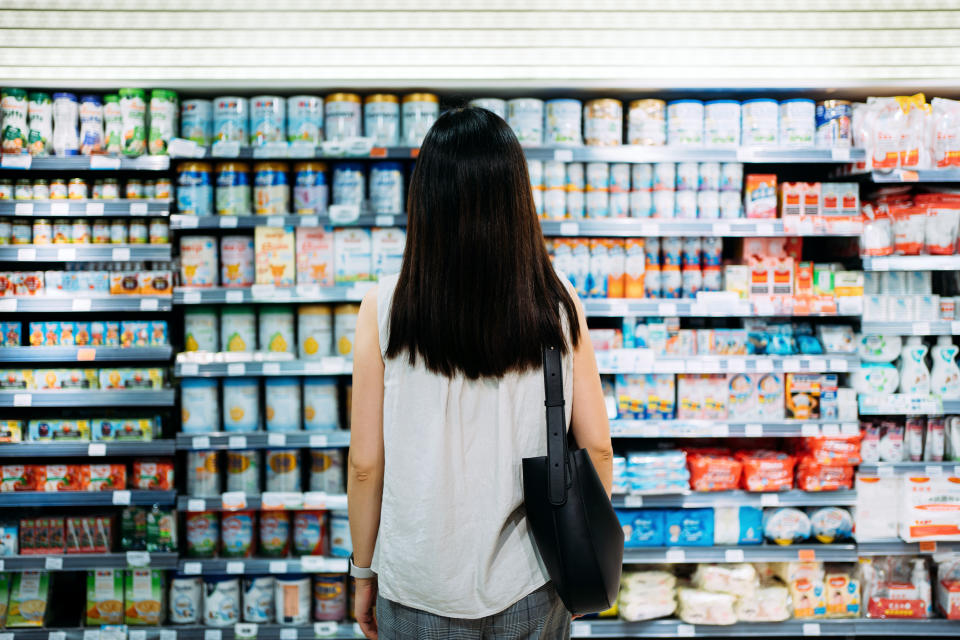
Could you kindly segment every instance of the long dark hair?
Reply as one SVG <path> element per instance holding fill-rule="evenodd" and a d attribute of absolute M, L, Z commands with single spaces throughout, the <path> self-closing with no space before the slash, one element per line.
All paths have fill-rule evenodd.
<path fill-rule="evenodd" d="M 552 267 L 537 217 L 523 149 L 505 121 L 486 109 L 469 107 L 446 111 L 433 125 L 422 144 L 409 189 L 406 249 L 392 303 L 387 359 L 407 354 L 411 366 L 421 357 L 429 371 L 450 377 L 460 373 L 468 378 L 499 377 L 509 372 L 522 372 L 541 367 L 543 346 L 552 346 L 564 352 L 578 344 L 580 338 L 575 301 Z M 569 346 L 564 336 L 564 325 L 569 326 Z"/>

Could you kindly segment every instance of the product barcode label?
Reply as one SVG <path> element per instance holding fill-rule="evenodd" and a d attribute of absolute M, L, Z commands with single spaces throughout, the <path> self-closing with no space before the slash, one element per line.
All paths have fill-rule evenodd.
<path fill-rule="evenodd" d="M 45 560 L 45 569 L 50 570 L 62 570 L 63 566 L 63 558 L 59 557 L 46 557 Z"/>
<path fill-rule="evenodd" d="M 73 298 L 71 305 L 71 310 L 77 312 L 83 312 L 90 311 L 92 307 L 92 298 Z"/>
<path fill-rule="evenodd" d="M 101 457 L 106 455 L 106 443 L 90 443 L 88 446 L 88 450 L 87 455 L 90 457 Z"/>
<path fill-rule="evenodd" d="M 104 203 L 98 202 L 91 202 L 85 204 L 85 211 L 87 215 L 103 215 L 104 211 Z"/>
<path fill-rule="evenodd" d="M 725 551 L 725 562 L 730 563 L 740 563 L 744 561 L 744 551 L 740 549 L 729 549 Z"/>
<path fill-rule="evenodd" d="M 226 574 L 240 574 L 244 573 L 244 563 L 237 561 L 231 561 L 226 563 Z"/>
<path fill-rule="evenodd" d="M 131 490 L 114 490 L 112 497 L 112 502 L 114 505 L 123 506 L 129 505 L 131 502 Z"/>
<path fill-rule="evenodd" d="M 233 215 L 221 215 L 218 220 L 220 228 L 236 228 L 238 225 L 238 218 Z"/>

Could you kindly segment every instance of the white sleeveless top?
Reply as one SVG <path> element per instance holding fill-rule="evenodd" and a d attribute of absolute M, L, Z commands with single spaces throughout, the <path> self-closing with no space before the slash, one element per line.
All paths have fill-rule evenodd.
<path fill-rule="evenodd" d="M 427 371 L 421 359 L 411 368 L 406 356 L 384 360 L 383 427 L 385 466 L 380 528 L 373 561 L 382 597 L 406 606 L 447 617 L 474 619 L 498 613 L 548 582 L 524 516 L 521 459 L 546 454 L 545 396 L 542 369 L 495 379 L 468 380 L 460 375 L 450 378 Z M 390 308 L 397 275 L 381 279 L 378 288 L 378 321 L 381 355 L 388 345 Z M 572 394 L 572 353 L 562 358 L 568 429 Z"/>

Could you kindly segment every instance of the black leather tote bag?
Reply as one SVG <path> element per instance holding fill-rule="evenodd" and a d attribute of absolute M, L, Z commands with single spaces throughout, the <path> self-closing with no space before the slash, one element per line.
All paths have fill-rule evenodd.
<path fill-rule="evenodd" d="M 624 536 L 616 514 L 586 450 L 568 448 L 564 406 L 561 360 L 559 350 L 544 348 L 543 365 L 546 396 L 547 455 L 543 457 L 523 458 L 522 465 L 525 509 L 531 530 L 546 569 L 564 605 L 573 615 L 605 611 L 616 601 L 622 568 Z"/>

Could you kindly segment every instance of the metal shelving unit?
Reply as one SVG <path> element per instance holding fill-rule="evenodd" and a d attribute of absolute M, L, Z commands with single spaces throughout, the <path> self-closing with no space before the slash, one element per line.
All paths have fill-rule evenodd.
<path fill-rule="evenodd" d="M 0 362 L 20 363 L 39 362 L 61 362 L 168 361 L 172 355 L 172 345 L 150 347 L 60 346 L 34 346 L 0 347 Z"/>
<path fill-rule="evenodd" d="M 947 335 L 951 336 L 960 334 L 960 321 L 942 321 L 892 322 L 876 322 L 864 320 L 861 325 L 863 334 L 914 336 L 934 336 Z"/>
<path fill-rule="evenodd" d="M 850 356 L 838 355 L 808 356 L 662 356 L 655 356 L 649 349 L 622 349 L 597 352 L 597 362 L 601 374 L 632 373 L 738 373 L 742 372 L 759 373 L 780 372 L 784 373 L 797 372 L 847 372 L 859 365 L 859 358 Z"/>
<path fill-rule="evenodd" d="M 861 464 L 857 469 L 863 473 L 882 475 L 898 475 L 911 474 L 941 476 L 939 475 L 948 475 L 960 477 L 960 461 L 948 461 L 946 462 L 883 462 L 876 464 Z"/>
<path fill-rule="evenodd" d="M 960 413 L 960 400 L 942 400 L 941 403 L 942 411 L 951 414 Z"/>
<path fill-rule="evenodd" d="M 331 162 L 342 162 L 364 160 L 408 160 L 418 157 L 419 147 L 376 147 L 350 152 L 346 149 L 334 151 L 324 145 L 315 147 L 287 145 L 286 143 L 272 144 L 257 148 L 228 143 L 193 149 L 189 155 L 177 156 L 184 158 L 204 157 L 215 160 L 219 158 L 260 159 L 279 159 L 292 161 L 301 160 L 319 160 Z"/>
<path fill-rule="evenodd" d="M 227 433 L 195 434 L 177 433 L 176 438 L 176 449 L 181 450 L 212 450 L 286 448 L 335 448 L 349 446 L 350 431 L 345 430 L 338 431 L 277 433 Z"/>
<path fill-rule="evenodd" d="M 55 245 L 21 245 L 0 247 L 0 261 L 33 262 L 64 262 L 87 261 L 95 262 L 110 261 L 170 261 L 172 257 L 170 244 L 79 245 L 57 244 Z"/>
<path fill-rule="evenodd" d="M 868 271 L 932 271 L 936 270 L 953 271 L 960 270 L 960 255 L 922 255 L 918 256 L 863 256 L 863 270 Z"/>
<path fill-rule="evenodd" d="M 91 458 L 106 456 L 166 456 L 175 454 L 176 448 L 174 440 L 155 440 L 153 441 L 120 441 L 28 442 L 0 444 L 0 458 L 44 458 L 86 456 Z"/>
<path fill-rule="evenodd" d="M 178 496 L 177 507 L 180 511 L 191 512 L 216 511 L 261 510 L 341 510 L 347 508 L 347 496 L 343 494 L 328 494 L 321 492 L 264 492 L 260 494 L 245 494 L 238 492 L 228 492 L 219 497 L 204 497 Z"/>
<path fill-rule="evenodd" d="M 353 375 L 353 361 L 340 357 L 327 357 L 317 360 L 294 360 L 267 362 L 258 361 L 252 362 L 195 362 L 183 361 L 178 357 L 174 372 L 177 377 L 237 377 L 260 376 L 305 376 L 322 375 L 326 376 L 345 375 Z"/>
<path fill-rule="evenodd" d="M 931 554 L 941 552 L 960 552 L 960 542 L 939 542 L 909 543 L 900 540 L 895 540 L 886 542 L 859 542 L 857 545 L 859 556 L 913 555 Z"/>
<path fill-rule="evenodd" d="M 47 554 L 8 556 L 1 558 L 4 571 L 46 570 L 51 571 L 81 571 L 105 568 L 123 569 L 137 567 L 147 567 L 155 569 L 173 569 L 177 567 L 178 552 L 144 552 L 121 552 L 101 554 L 86 553 L 66 554 Z"/>
<path fill-rule="evenodd" d="M 44 157 L 32 157 L 26 154 L 13 155 L 4 153 L 0 159 L 0 169 L 33 170 L 54 171 L 121 170 L 166 171 L 170 166 L 170 158 L 166 156 L 142 156 L 134 158 L 130 158 L 123 156 L 86 156 L 80 155 L 61 157 L 52 156 Z"/>
<path fill-rule="evenodd" d="M 213 229 L 251 229 L 258 226 L 285 227 L 342 227 L 347 226 L 370 227 L 385 227 L 406 226 L 406 216 L 401 214 L 362 215 L 358 219 L 347 222 L 332 221 L 330 218 L 313 215 L 251 215 L 201 216 L 175 214 L 170 216 L 170 225 L 172 230 Z"/>
<path fill-rule="evenodd" d="M 718 420 L 646 420 L 616 419 L 610 421 L 611 435 L 615 438 L 700 438 L 755 437 L 800 437 L 859 433 L 859 426 L 858 422 L 828 421 L 800 421 L 796 420 L 766 421 L 759 420 L 746 422 Z"/>
<path fill-rule="evenodd" d="M 316 640 L 320 638 L 334 640 L 354 640 L 364 637 L 355 623 L 320 622 L 305 626 L 265 624 L 239 624 L 228 627 L 216 627 L 192 625 L 176 625 L 157 627 L 134 627 L 129 629 L 127 638 L 139 640 L 248 640 L 255 637 L 259 640 Z M 54 634 L 52 640 L 100 640 L 101 634 L 100 629 L 87 627 L 73 628 L 9 628 L 4 631 L 11 640 L 51 640 L 50 634 Z"/>
<path fill-rule="evenodd" d="M 324 287 L 317 285 L 298 285 L 290 287 L 277 287 L 270 285 L 255 285 L 249 288 L 210 288 L 202 289 L 179 287 L 174 288 L 173 303 L 177 305 L 208 304 L 282 303 L 331 303 L 360 302 L 365 294 L 376 284 L 372 282 L 361 282 L 348 285 Z"/>
<path fill-rule="evenodd" d="M 172 296 L 107 295 L 96 297 L 85 296 L 77 297 L 38 296 L 34 297 L 0 297 L 0 313 L 30 312 L 45 313 L 113 312 L 159 311 L 163 312 L 172 310 Z"/>
<path fill-rule="evenodd" d="M 530 147 L 525 149 L 526 158 L 533 160 L 575 162 L 628 162 L 635 163 L 666 162 L 733 162 L 774 164 L 843 163 L 853 162 L 865 159 L 865 152 L 861 149 L 839 148 L 833 149 L 774 147 L 747 147 L 713 148 L 675 146 L 653 146 L 621 145 L 606 147 Z"/>
<path fill-rule="evenodd" d="M 106 216 L 113 217 L 142 216 L 155 217 L 168 215 L 170 208 L 170 201 L 158 199 L 131 200 L 127 199 L 103 200 L 76 199 L 74 200 L 42 200 L 0 201 L 0 215 L 11 216 L 30 216 L 95 217 Z"/>
<path fill-rule="evenodd" d="M 176 501 L 176 491 L 114 490 L 95 492 L 80 491 L 44 492 L 0 492 L 0 507 L 29 507 L 98 506 L 156 505 L 173 506 Z"/>
<path fill-rule="evenodd" d="M 854 318 L 859 314 L 832 312 L 828 313 L 806 312 L 790 309 L 781 309 L 756 304 L 748 300 L 730 300 L 728 296 L 721 296 L 716 301 L 704 296 L 703 300 L 691 299 L 649 299 L 609 298 L 605 299 L 587 298 L 582 300 L 585 312 L 588 317 L 612 317 L 635 316 L 662 317 L 790 317 Z"/>
<path fill-rule="evenodd" d="M 214 574 L 273 574 L 296 573 L 345 573 L 348 569 L 348 559 L 319 556 L 305 556 L 298 558 L 239 558 L 235 559 L 225 558 L 199 559 L 184 558 L 179 561 L 178 570 L 187 575 Z"/>
<path fill-rule="evenodd" d="M 880 636 L 905 638 L 926 636 L 955 637 L 960 633 L 960 621 L 938 619 L 918 620 L 859 619 L 841 619 L 791 620 L 773 623 L 753 623 L 743 622 L 727 626 L 687 624 L 677 620 L 656 620 L 640 622 L 629 622 L 618 620 L 577 620 L 572 623 L 571 638 L 626 638 L 722 637 L 729 638 L 756 637 L 761 638 L 819 636 L 873 637 Z"/>
<path fill-rule="evenodd" d="M 912 183 L 921 182 L 925 183 L 948 182 L 960 182 L 960 170 L 955 169 L 911 170 L 897 169 L 895 170 L 882 171 L 876 170 L 872 171 L 871 176 L 872 181 L 876 183 Z"/>
<path fill-rule="evenodd" d="M 757 493 L 736 490 L 717 492 L 695 492 L 683 494 L 641 495 L 614 495 L 613 500 L 614 506 L 620 508 L 695 508 L 719 506 L 749 506 L 764 507 L 787 506 L 851 506 L 856 504 L 856 492 L 852 490 L 840 491 L 808 492 L 796 490 L 773 493 Z"/>
<path fill-rule="evenodd" d="M 149 390 L 59 390 L 41 391 L 0 389 L 0 407 L 139 407 L 144 408 L 173 406 L 175 393 L 173 389 Z"/>
<path fill-rule="evenodd" d="M 692 236 L 749 237 L 780 237 L 801 236 L 806 234 L 786 232 L 782 219 L 676 219 L 632 218 L 614 219 L 601 220 L 542 220 L 541 225 L 545 236 L 634 237 Z M 836 233 L 824 232 L 818 236 L 849 237 L 859 235 L 855 233 Z"/>
<path fill-rule="evenodd" d="M 853 544 L 834 543 L 836 544 L 806 544 L 781 546 L 771 545 L 713 546 L 663 547 L 635 549 L 630 548 L 624 550 L 623 564 L 695 563 L 704 562 L 779 562 L 813 560 L 832 562 L 857 562 L 857 546 Z"/>

